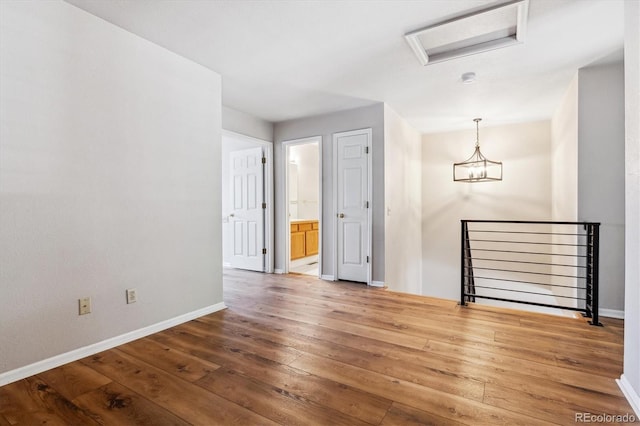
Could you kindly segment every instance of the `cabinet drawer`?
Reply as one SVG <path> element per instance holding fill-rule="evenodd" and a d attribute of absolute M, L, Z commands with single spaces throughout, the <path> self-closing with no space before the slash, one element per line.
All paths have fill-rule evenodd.
<path fill-rule="evenodd" d="M 301 231 L 307 231 L 312 230 L 312 223 L 308 222 L 304 222 L 306 223 L 302 223 L 298 224 L 298 230 Z"/>

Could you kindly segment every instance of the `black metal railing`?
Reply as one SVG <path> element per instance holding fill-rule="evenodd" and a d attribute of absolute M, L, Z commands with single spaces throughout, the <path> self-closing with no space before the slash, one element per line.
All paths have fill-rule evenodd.
<path fill-rule="evenodd" d="M 584 316 L 591 318 L 591 325 L 601 325 L 598 318 L 599 250 L 599 223 L 588 222 L 461 220 L 461 292 L 460 301 L 462 305 L 481 299 L 582 312 Z"/>

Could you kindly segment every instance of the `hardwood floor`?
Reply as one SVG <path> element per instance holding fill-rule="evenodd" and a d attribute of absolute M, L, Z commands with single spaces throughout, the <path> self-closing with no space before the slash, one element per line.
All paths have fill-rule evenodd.
<path fill-rule="evenodd" d="M 146 424 L 323 425 L 496 425 L 574 424 L 575 413 L 614 414 L 633 413 L 614 381 L 622 372 L 623 321 L 603 318 L 605 327 L 591 327 L 583 320 L 477 306 L 461 308 L 455 302 L 391 292 L 355 284 L 324 282 L 312 277 L 270 275 L 225 269 L 225 299 L 228 309 L 0 388 L 0 426 L 21 424 L 106 425 Z"/>

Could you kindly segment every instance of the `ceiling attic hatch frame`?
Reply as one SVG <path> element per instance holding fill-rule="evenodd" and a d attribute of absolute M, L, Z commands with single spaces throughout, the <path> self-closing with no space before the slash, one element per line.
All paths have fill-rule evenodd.
<path fill-rule="evenodd" d="M 491 7 L 469 13 L 405 34 L 405 38 L 422 65 L 427 65 L 522 43 L 525 37 L 529 0 L 517 0 L 501 3 Z"/>

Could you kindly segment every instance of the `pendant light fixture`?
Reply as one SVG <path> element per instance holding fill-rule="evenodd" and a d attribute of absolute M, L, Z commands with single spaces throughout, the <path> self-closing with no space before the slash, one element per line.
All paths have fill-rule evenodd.
<path fill-rule="evenodd" d="M 502 162 L 491 161 L 485 157 L 480 151 L 479 138 L 479 122 L 483 119 L 479 118 L 473 120 L 476 124 L 476 139 L 475 150 L 472 156 L 463 162 L 453 164 L 453 179 L 457 182 L 475 182 L 498 181 L 502 181 Z"/>

